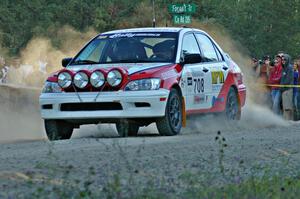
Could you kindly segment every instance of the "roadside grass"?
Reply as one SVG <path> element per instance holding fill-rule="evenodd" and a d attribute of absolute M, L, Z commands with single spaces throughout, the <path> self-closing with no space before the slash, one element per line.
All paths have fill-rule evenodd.
<path fill-rule="evenodd" d="M 133 161 L 127 157 L 127 149 L 116 142 L 112 146 L 114 150 L 118 150 L 117 164 L 124 166 L 115 171 L 109 170 L 102 171 L 111 174 L 107 179 L 105 183 L 100 184 L 97 181 L 97 173 L 100 169 L 96 167 L 86 168 L 84 177 L 76 178 L 78 170 L 72 165 L 66 163 L 62 165 L 59 161 L 54 161 L 60 158 L 53 152 L 54 148 L 53 144 L 49 144 L 49 151 L 47 155 L 51 163 L 38 162 L 36 166 L 36 169 L 47 170 L 47 173 L 43 175 L 29 174 L 29 180 L 23 181 L 23 186 L 30 191 L 6 195 L 5 192 L 0 193 L 0 198 L 72 198 L 79 199 L 83 198 L 132 199 L 136 199 L 145 198 L 150 199 L 179 198 L 191 198 L 224 199 L 228 198 L 250 199 L 281 198 L 288 199 L 299 198 L 300 192 L 300 172 L 290 164 L 290 157 L 285 155 L 278 157 L 283 167 L 276 174 L 272 170 L 272 165 L 262 165 L 258 164 L 247 171 L 243 159 L 238 159 L 230 165 L 237 165 L 237 167 L 231 167 L 225 162 L 227 145 L 226 139 L 219 130 L 215 138 L 215 142 L 217 147 L 217 154 L 212 154 L 216 156 L 217 164 L 217 169 L 209 173 L 204 171 L 199 167 L 197 171 L 184 171 L 175 178 L 170 178 L 169 173 L 164 176 L 146 175 L 141 170 L 142 165 L 138 165 L 139 156 L 146 146 L 143 143 L 136 151 Z M 244 175 L 245 172 L 249 174 Z"/>
<path fill-rule="evenodd" d="M 125 189 L 128 189 L 127 185 L 122 185 L 120 177 L 116 175 L 111 181 L 106 184 L 104 188 L 98 190 L 89 187 L 89 182 L 65 183 L 58 185 L 52 185 L 48 182 L 38 183 L 32 183 L 31 181 L 32 192 L 30 193 L 19 195 L 16 198 L 95 198 L 103 198 L 112 199 L 116 198 L 121 199 L 136 199 L 145 198 L 152 199 L 175 198 L 205 198 L 210 199 L 214 198 L 218 199 L 223 198 L 253 199 L 278 198 L 290 199 L 299 198 L 300 192 L 300 177 L 290 178 L 284 178 L 281 176 L 266 177 L 249 179 L 238 184 L 229 184 L 222 186 L 207 186 L 200 182 L 197 182 L 197 176 L 193 176 L 187 181 L 183 181 L 181 182 L 186 188 L 181 187 L 182 191 L 175 193 L 166 192 L 163 185 L 160 187 L 146 187 L 142 188 L 134 187 L 137 189 L 129 195 Z M 16 197 L 11 196 L 9 198 L 15 198 Z"/>
<path fill-rule="evenodd" d="M 260 199 L 269 198 L 299 198 L 300 190 L 300 178 L 284 178 L 281 176 L 274 176 L 270 178 L 269 177 L 259 178 L 252 178 L 242 182 L 238 184 L 228 184 L 223 186 L 201 187 L 197 187 L 197 183 L 191 189 L 187 190 L 183 193 L 182 198 L 240 198 L 238 199 L 247 198 L 257 198 L 255 199 L 262 198 Z"/>

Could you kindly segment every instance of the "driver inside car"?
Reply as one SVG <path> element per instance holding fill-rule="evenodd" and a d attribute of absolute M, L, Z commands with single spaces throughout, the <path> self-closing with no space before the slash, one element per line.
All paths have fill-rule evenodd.
<path fill-rule="evenodd" d="M 155 45 L 152 50 L 153 50 L 153 52 L 152 59 L 162 61 L 168 61 L 172 59 L 174 55 L 175 45 L 175 41 L 173 40 L 168 40 L 161 42 Z"/>
<path fill-rule="evenodd" d="M 128 61 L 138 61 L 146 59 L 146 53 L 144 48 L 140 42 L 136 41 L 131 41 L 127 39 L 122 39 L 119 41 L 118 42 L 113 50 L 114 57 L 114 61 L 121 61 L 119 60 Z"/>

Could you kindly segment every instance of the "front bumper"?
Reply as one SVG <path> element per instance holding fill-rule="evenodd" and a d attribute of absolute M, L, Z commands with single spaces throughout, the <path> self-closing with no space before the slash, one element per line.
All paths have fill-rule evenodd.
<path fill-rule="evenodd" d="M 127 118 L 138 118 L 161 117 L 165 115 L 165 109 L 167 101 L 169 94 L 169 90 L 163 89 L 147 91 L 128 91 L 106 92 L 101 92 L 95 102 L 95 99 L 99 92 L 82 92 L 78 93 L 81 99 L 79 99 L 76 93 L 42 93 L 39 100 L 41 108 L 41 114 L 43 119 L 104 119 Z M 122 110 L 100 110 L 63 110 L 62 107 L 63 104 L 73 104 L 80 105 L 84 103 L 96 103 L 107 103 L 111 102 L 120 104 Z M 140 106 L 136 104 L 147 104 L 147 106 Z"/>

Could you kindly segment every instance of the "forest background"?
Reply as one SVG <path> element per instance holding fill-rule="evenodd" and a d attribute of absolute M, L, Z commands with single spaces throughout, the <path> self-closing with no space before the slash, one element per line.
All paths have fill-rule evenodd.
<path fill-rule="evenodd" d="M 152 0 L 66 0 L 63 2 L 60 0 L 1 0 L 0 9 L 0 44 L 3 51 L 11 57 L 18 56 L 32 38 L 37 37 L 42 37 L 49 38 L 53 46 L 58 49 L 63 45 L 64 39 L 59 36 L 59 30 L 66 25 L 71 27 L 77 31 L 84 32 L 92 29 L 99 33 L 110 30 L 122 28 L 139 27 L 147 27 L 152 26 Z M 280 50 L 287 52 L 294 57 L 300 55 L 300 0 L 217 0 L 179 1 L 155 0 L 155 13 L 158 26 L 173 26 L 172 21 L 172 17 L 168 12 L 167 8 L 170 3 L 195 3 L 197 7 L 197 12 L 193 15 L 193 19 L 203 24 L 215 24 L 228 32 L 232 38 L 241 44 L 246 50 L 249 56 L 261 58 L 260 57 L 267 54 L 274 55 Z"/>

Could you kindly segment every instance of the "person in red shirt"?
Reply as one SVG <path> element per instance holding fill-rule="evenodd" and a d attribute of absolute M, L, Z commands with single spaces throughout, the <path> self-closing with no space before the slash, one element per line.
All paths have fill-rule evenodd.
<path fill-rule="evenodd" d="M 268 80 L 268 84 L 273 85 L 279 85 L 281 80 L 282 74 L 282 59 L 280 55 L 277 55 L 275 58 L 275 62 L 274 66 L 270 71 L 269 77 Z M 271 86 L 272 107 L 273 112 L 277 114 L 280 114 L 280 107 L 281 97 L 281 93 L 280 89 L 276 86 Z"/>

